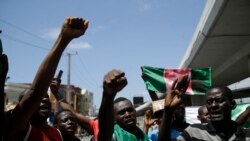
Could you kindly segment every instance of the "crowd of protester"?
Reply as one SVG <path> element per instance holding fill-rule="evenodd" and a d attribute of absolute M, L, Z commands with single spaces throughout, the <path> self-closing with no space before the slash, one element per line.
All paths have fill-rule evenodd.
<path fill-rule="evenodd" d="M 185 120 L 185 105 L 183 104 L 184 96 L 188 86 L 190 79 L 187 75 L 181 76 L 174 81 L 170 90 L 168 90 L 163 100 L 164 107 L 156 112 L 152 109 L 145 112 L 143 129 L 139 128 L 137 124 L 136 110 L 131 101 L 124 97 L 117 97 L 118 92 L 125 88 L 128 83 L 125 73 L 120 70 L 114 69 L 105 74 L 103 80 L 103 89 L 102 100 L 97 120 L 90 119 L 74 110 L 59 93 L 60 79 L 54 78 L 58 63 L 64 50 L 72 40 L 83 35 L 88 27 L 88 20 L 76 17 L 67 17 L 62 26 L 61 31 L 55 43 L 41 64 L 35 76 L 30 88 L 23 92 L 17 104 L 13 109 L 4 111 L 4 90 L 5 82 L 8 71 L 8 59 L 6 54 L 1 55 L 1 61 L 2 67 L 0 72 L 1 100 L 1 136 L 1 140 L 8 141 L 68 141 L 77 141 L 81 140 L 75 135 L 78 125 L 94 137 L 90 140 L 99 141 L 158 141 L 163 141 L 178 140 L 183 141 L 188 140 L 211 141 L 244 140 L 250 140 L 250 130 L 246 128 L 242 128 L 241 125 L 248 120 L 250 113 L 250 108 L 247 108 L 245 112 L 238 117 L 236 121 L 231 120 L 231 112 L 237 105 L 234 100 L 232 91 L 227 86 L 212 86 L 206 93 L 206 103 L 199 108 L 197 117 L 202 123 L 189 125 Z M 51 104 L 47 92 L 49 87 L 62 110 L 56 113 L 53 125 L 48 124 L 47 119 L 51 111 Z M 150 96 L 153 101 L 161 100 L 153 92 L 149 91 Z"/>

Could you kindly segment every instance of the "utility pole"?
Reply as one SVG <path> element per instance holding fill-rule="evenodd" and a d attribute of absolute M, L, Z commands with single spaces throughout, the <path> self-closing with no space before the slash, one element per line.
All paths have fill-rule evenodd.
<path fill-rule="evenodd" d="M 71 66 L 71 54 L 69 53 L 67 53 L 68 60 L 67 75 L 67 86 L 66 101 L 70 104 L 71 103 L 70 98 L 70 80 Z"/>
<path fill-rule="evenodd" d="M 71 56 L 73 55 L 77 55 L 77 52 L 73 54 L 71 53 L 66 53 L 68 58 L 68 62 L 67 73 L 67 89 L 66 96 L 66 100 L 70 105 L 72 103 L 71 96 L 71 81 L 70 83 L 71 77 Z"/>

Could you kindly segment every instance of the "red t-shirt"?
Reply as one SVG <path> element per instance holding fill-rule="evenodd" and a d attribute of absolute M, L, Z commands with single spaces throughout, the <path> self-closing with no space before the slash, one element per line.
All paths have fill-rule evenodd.
<path fill-rule="evenodd" d="M 63 140 L 58 130 L 55 128 L 49 125 L 44 125 L 40 127 L 33 126 L 31 125 L 32 126 L 30 132 L 28 136 L 28 140 L 26 141 L 63 141 Z"/>
<path fill-rule="evenodd" d="M 98 120 L 90 120 L 90 124 L 89 122 L 90 126 L 90 128 L 89 133 L 93 135 L 94 139 L 94 141 L 97 141 L 98 137 L 99 130 L 98 123 L 99 125 Z"/>

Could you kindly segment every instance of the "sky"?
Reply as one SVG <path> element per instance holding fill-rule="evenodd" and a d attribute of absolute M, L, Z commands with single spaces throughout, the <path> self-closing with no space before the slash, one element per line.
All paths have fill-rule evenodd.
<path fill-rule="evenodd" d="M 144 96 L 144 101 L 149 101 L 150 99 L 141 76 L 141 66 L 148 66 L 164 68 L 178 68 L 192 38 L 206 3 L 206 0 L 107 0 L 103 1 L 99 0 L 44 0 L 40 1 L 30 0 L 17 1 L 11 0 L 2 0 L 0 7 L 0 28 L 2 32 L 0 36 L 3 46 L 3 52 L 8 55 L 9 61 L 9 70 L 8 75 L 10 78 L 7 82 L 18 83 L 31 83 L 40 64 L 53 45 L 59 32 L 65 18 L 69 16 L 81 17 L 89 20 L 89 26 L 85 35 L 73 40 L 64 52 L 58 66 L 57 73 L 60 69 L 64 71 L 62 78 L 62 84 L 67 84 L 68 62 L 67 53 L 71 54 L 70 81 L 72 85 L 91 91 L 94 95 L 94 104 L 97 108 L 100 106 L 102 95 L 102 86 L 103 76 L 109 71 L 113 69 L 118 69 L 124 71 L 128 80 L 128 84 L 117 96 L 128 97 L 131 101 L 134 96 Z"/>

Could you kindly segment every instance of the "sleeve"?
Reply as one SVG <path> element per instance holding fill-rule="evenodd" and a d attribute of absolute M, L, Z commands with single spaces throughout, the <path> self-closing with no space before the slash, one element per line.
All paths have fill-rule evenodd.
<path fill-rule="evenodd" d="M 99 130 L 99 124 L 98 120 L 89 120 L 89 125 L 90 125 L 88 130 L 89 134 L 93 135 L 94 136 L 94 140 L 97 141 Z"/>
<path fill-rule="evenodd" d="M 30 135 L 32 128 L 31 124 L 29 124 L 29 127 L 27 132 L 23 141 L 28 141 L 28 139 Z"/>
<path fill-rule="evenodd" d="M 94 133 L 94 120 L 89 120 L 89 126 L 90 124 L 89 128 L 90 127 L 88 130 L 89 134 L 93 135 Z"/>

